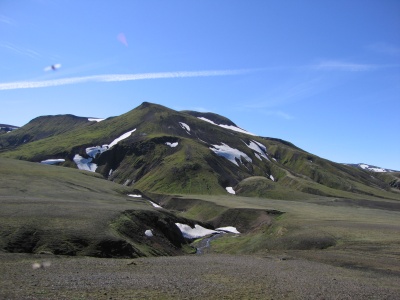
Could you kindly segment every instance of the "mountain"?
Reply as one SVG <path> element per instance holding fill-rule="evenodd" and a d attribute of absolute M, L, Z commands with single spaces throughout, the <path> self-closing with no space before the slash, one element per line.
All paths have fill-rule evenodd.
<path fill-rule="evenodd" d="M 0 156 L 25 160 L 33 162 L 56 163 L 63 166 L 77 168 L 98 173 L 108 180 L 143 191 L 160 194 L 203 194 L 216 195 L 231 194 L 279 199 L 306 199 L 311 195 L 327 196 L 357 199 L 371 196 L 390 199 L 399 199 L 398 173 L 392 173 L 390 178 L 352 166 L 335 163 L 307 152 L 286 141 L 274 138 L 256 136 L 239 127 L 227 118 L 216 114 L 190 111 L 176 111 L 160 105 L 145 102 L 134 109 L 122 115 L 104 120 L 96 120 L 68 115 L 38 117 L 19 129 L 0 136 Z"/>

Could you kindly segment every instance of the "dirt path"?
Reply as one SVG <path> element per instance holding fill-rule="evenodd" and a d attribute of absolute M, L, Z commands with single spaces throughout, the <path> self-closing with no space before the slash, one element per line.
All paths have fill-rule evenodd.
<path fill-rule="evenodd" d="M 0 254 L 0 299 L 399 299 L 398 277 L 335 267 L 302 259 L 296 259 L 281 255 L 273 255 L 264 257 L 220 255 L 196 255 L 188 256 L 148 258 L 132 260 L 104 259 L 81 257 L 65 257 L 18 254 Z M 33 269 L 32 264 L 46 262 L 46 267 Z"/>

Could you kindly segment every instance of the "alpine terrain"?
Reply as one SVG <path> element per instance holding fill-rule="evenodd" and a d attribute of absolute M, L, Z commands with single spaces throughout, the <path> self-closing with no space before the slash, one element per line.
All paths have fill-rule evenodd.
<path fill-rule="evenodd" d="M 185 292 L 177 297 L 219 297 L 231 293 L 232 298 L 264 297 L 267 291 L 276 299 L 304 295 L 318 287 L 309 282 L 323 282 L 325 290 L 315 294 L 316 298 L 334 298 L 338 289 L 343 293 L 339 298 L 371 298 L 379 286 L 389 299 L 399 291 L 393 282 L 400 274 L 398 259 L 400 252 L 400 172 L 384 169 L 366 164 L 340 164 L 317 156 L 281 139 L 257 136 L 243 129 L 227 118 L 217 114 L 191 111 L 176 111 L 160 105 L 145 102 L 123 115 L 104 119 L 68 115 L 40 116 L 20 128 L 1 124 L 0 145 L 0 254 L 4 263 L 1 273 L 30 286 L 31 274 L 24 271 L 24 263 L 38 257 L 46 260 L 32 265 L 37 269 L 44 269 L 54 263 L 53 275 L 39 281 L 40 293 L 35 287 L 16 290 L 3 283 L 0 297 L 11 298 L 24 297 L 27 289 L 33 298 L 44 298 L 50 294 L 63 299 L 84 297 L 77 291 L 88 290 L 93 299 L 105 298 L 101 288 L 111 271 L 121 286 L 116 289 L 117 297 L 175 298 L 177 289 Z M 174 272 L 178 260 L 152 260 L 148 257 L 180 257 L 179 264 L 191 265 L 198 275 L 195 283 L 188 280 L 179 268 Z M 77 268 L 80 283 L 88 282 L 92 270 L 102 274 L 94 283 L 78 289 L 70 286 L 74 281 L 63 278 Z M 306 284 L 282 276 L 281 268 L 290 268 L 297 278 L 304 278 Z M 153 291 L 143 278 L 152 278 L 149 270 L 161 275 Z M 278 288 L 265 286 L 267 276 L 276 276 L 273 282 L 293 282 Z M 48 289 L 60 282 L 69 282 L 56 295 Z M 110 258 L 137 258 L 124 266 Z M 105 262 L 83 257 L 109 258 L 106 269 L 99 269 Z M 137 279 L 126 282 L 132 272 L 126 268 L 134 268 Z M 326 275 L 310 278 L 319 272 Z M 172 286 L 166 277 L 174 281 Z M 204 286 L 201 290 L 192 288 Z"/>

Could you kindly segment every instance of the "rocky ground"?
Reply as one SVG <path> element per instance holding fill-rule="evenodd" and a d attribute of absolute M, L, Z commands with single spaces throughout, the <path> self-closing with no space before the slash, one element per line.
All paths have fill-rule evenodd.
<path fill-rule="evenodd" d="M 399 274 L 385 274 L 364 270 L 343 268 L 295 257 L 284 253 L 267 254 L 263 256 L 241 256 L 209 254 L 184 256 L 131 259 L 105 259 L 85 257 L 75 257 L 0 253 L 0 299 L 400 299 Z"/>

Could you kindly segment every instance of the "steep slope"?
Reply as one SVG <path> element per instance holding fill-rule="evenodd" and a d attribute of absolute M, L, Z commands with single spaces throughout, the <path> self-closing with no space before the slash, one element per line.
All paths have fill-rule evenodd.
<path fill-rule="evenodd" d="M 46 159 L 62 159 L 64 166 L 77 167 L 99 173 L 109 180 L 150 192 L 172 194 L 176 193 L 191 194 L 226 194 L 228 190 L 243 195 L 256 195 L 264 197 L 284 198 L 296 190 L 303 197 L 308 194 L 339 197 L 355 198 L 373 196 L 395 199 L 399 199 L 399 194 L 392 191 L 392 187 L 387 180 L 373 175 L 365 170 L 331 162 L 300 149 L 288 142 L 273 138 L 258 137 L 240 128 L 227 118 L 211 113 L 200 113 L 189 111 L 178 112 L 159 105 L 145 102 L 136 108 L 125 114 L 86 126 L 77 126 L 70 130 L 9 148 L 0 155 L 39 162 Z M 263 180 L 250 180 L 254 177 L 259 178 Z M 25 129 L 29 132 L 35 129 Z"/>

